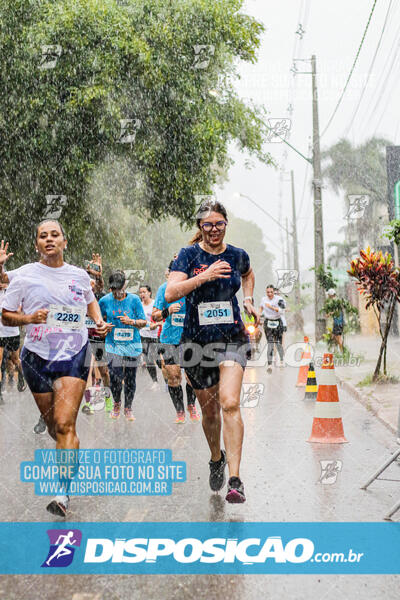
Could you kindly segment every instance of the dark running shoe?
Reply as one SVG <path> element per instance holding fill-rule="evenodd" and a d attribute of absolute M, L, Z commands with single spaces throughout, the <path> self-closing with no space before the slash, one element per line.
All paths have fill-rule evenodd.
<path fill-rule="evenodd" d="M 224 471 L 226 466 L 226 455 L 225 451 L 221 449 L 221 456 L 220 460 L 216 461 L 209 461 L 210 474 L 209 479 L 209 483 L 211 490 L 215 491 L 219 491 L 224 485 L 226 480 Z"/>
<path fill-rule="evenodd" d="M 40 415 L 38 423 L 34 426 L 33 430 L 35 434 L 43 434 L 46 432 L 47 428 L 45 421 L 42 415 Z"/>
<path fill-rule="evenodd" d="M 47 511 L 56 516 L 65 517 L 68 509 L 69 501 L 69 496 L 58 496 L 47 505 Z"/>
<path fill-rule="evenodd" d="M 234 476 L 229 478 L 228 485 L 228 489 L 226 497 L 226 501 L 230 503 L 244 503 L 246 500 L 243 483 L 241 482 L 240 478 Z"/>
<path fill-rule="evenodd" d="M 18 392 L 22 392 L 26 389 L 27 385 L 25 381 L 24 377 L 22 373 L 18 372 L 18 381 L 17 386 Z"/>

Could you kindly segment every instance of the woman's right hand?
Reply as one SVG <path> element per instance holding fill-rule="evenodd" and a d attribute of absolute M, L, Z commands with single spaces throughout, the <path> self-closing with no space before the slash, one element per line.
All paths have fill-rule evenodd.
<path fill-rule="evenodd" d="M 220 259 L 213 263 L 204 271 L 199 275 L 206 281 L 213 281 L 220 278 L 229 278 L 232 269 L 229 263 Z"/>
<path fill-rule="evenodd" d="M 8 247 L 8 242 L 4 243 L 4 240 L 1 240 L 0 249 L 0 265 L 3 266 L 6 261 L 12 256 L 13 256 L 13 253 L 8 253 L 7 255 Z"/>
<path fill-rule="evenodd" d="M 29 323 L 34 324 L 39 324 L 46 323 L 47 319 L 47 316 L 49 312 L 49 309 L 39 309 L 39 310 L 29 316 Z"/>

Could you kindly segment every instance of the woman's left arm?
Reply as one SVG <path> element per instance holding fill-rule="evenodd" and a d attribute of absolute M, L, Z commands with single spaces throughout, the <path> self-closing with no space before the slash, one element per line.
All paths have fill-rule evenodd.
<path fill-rule="evenodd" d="M 246 311 L 249 316 L 254 316 L 255 320 L 255 325 L 258 326 L 260 321 L 260 316 L 253 303 L 253 294 L 255 282 L 255 275 L 251 267 L 248 272 L 242 276 L 242 284 L 244 299 L 244 307 Z"/>

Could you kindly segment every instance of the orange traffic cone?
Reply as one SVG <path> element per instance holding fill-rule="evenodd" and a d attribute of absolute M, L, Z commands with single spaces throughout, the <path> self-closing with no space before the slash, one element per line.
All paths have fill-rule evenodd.
<path fill-rule="evenodd" d="M 347 441 L 344 435 L 343 425 L 341 416 L 333 359 L 333 354 L 329 353 L 325 353 L 323 358 L 322 369 L 320 376 L 311 435 L 307 442 L 326 443 L 346 443 Z"/>
<path fill-rule="evenodd" d="M 298 378 L 297 380 L 296 387 L 304 387 L 306 386 L 308 371 L 309 363 L 311 359 L 311 354 L 310 347 L 308 343 L 309 339 L 306 335 L 304 338 L 305 345 L 302 353 L 301 360 L 302 364 L 299 368 Z M 303 359 L 309 359 L 305 365 Z"/>

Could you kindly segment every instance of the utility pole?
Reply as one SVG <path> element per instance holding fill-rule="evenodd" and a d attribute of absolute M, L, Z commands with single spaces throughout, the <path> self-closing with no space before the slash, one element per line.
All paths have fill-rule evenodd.
<path fill-rule="evenodd" d="M 291 269 L 290 252 L 289 234 L 288 227 L 288 220 L 286 216 L 286 248 L 287 246 L 286 259 L 287 269 L 289 270 Z"/>
<path fill-rule="evenodd" d="M 296 331 L 304 331 L 304 322 L 300 306 L 301 305 L 300 284 L 300 274 L 298 250 L 297 225 L 294 179 L 294 173 L 291 169 L 291 180 L 292 202 L 292 216 L 293 230 L 292 234 L 293 238 L 293 260 L 294 268 L 297 272 L 298 278 L 294 285 L 296 310 L 294 314 Z"/>
<path fill-rule="evenodd" d="M 317 86 L 316 75 L 316 56 L 312 55 L 311 59 L 312 73 L 312 104 L 313 126 L 313 153 L 312 157 L 313 169 L 314 209 L 314 255 L 315 269 L 317 270 L 320 265 L 324 265 L 324 250 L 323 227 L 322 200 L 321 189 L 322 185 L 321 166 L 320 147 Z M 315 335 L 316 341 L 320 340 L 325 331 L 325 318 L 321 310 L 325 300 L 324 291 L 322 287 L 318 284 L 316 270 L 315 272 Z"/>

